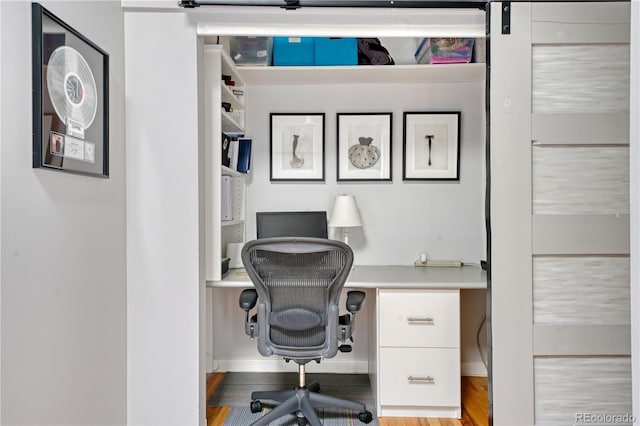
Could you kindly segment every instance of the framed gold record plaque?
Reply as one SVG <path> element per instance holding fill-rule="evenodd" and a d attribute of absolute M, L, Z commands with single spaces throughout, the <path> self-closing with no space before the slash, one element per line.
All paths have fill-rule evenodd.
<path fill-rule="evenodd" d="M 108 73 L 109 57 L 107 53 L 39 4 L 32 3 L 33 79 L 33 168 L 47 168 L 101 177 L 109 177 L 108 108 Z"/>

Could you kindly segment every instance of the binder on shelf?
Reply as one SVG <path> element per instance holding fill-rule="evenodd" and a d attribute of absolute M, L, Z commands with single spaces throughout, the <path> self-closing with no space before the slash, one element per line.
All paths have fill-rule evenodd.
<path fill-rule="evenodd" d="M 237 138 L 235 138 L 230 141 L 230 151 L 229 149 L 230 163 L 229 167 L 233 170 L 237 170 L 238 159 L 239 143 Z"/>
<path fill-rule="evenodd" d="M 221 220 L 232 220 L 233 215 L 232 208 L 232 178 L 229 176 L 223 175 L 221 181 Z"/>
<path fill-rule="evenodd" d="M 224 166 L 229 167 L 231 158 L 230 159 L 229 153 L 231 138 L 228 134 L 222 133 L 221 143 L 222 149 L 221 164 Z"/>
<path fill-rule="evenodd" d="M 251 151 L 252 139 L 248 138 L 238 138 L 238 154 L 237 171 L 241 173 L 248 173 L 250 169 L 251 161 Z"/>
<path fill-rule="evenodd" d="M 238 139 L 244 137 L 244 134 L 240 133 L 231 133 L 227 132 L 223 134 L 223 142 L 222 165 L 223 165 L 233 170 L 237 170 L 238 154 Z M 228 139 L 228 145 L 225 155 L 224 140 L 225 135 Z"/>

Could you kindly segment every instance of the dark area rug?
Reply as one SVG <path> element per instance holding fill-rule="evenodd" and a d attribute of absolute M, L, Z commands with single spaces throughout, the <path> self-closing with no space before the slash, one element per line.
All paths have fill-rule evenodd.
<path fill-rule="evenodd" d="M 263 390 L 286 390 L 293 389 L 297 382 L 297 373 L 227 373 L 216 390 L 206 403 L 210 406 L 231 406 L 230 411 L 224 422 L 224 426 L 247 426 L 267 412 L 271 407 L 266 404 L 262 413 L 250 413 L 251 392 Z M 307 385 L 316 381 L 320 383 L 321 393 L 337 397 L 363 402 L 375 416 L 375 410 L 368 376 L 361 374 L 340 374 L 308 373 L 306 377 Z M 365 424 L 358 420 L 357 414 L 349 410 L 324 408 L 316 410 L 324 426 L 360 426 Z M 270 426 L 297 426 L 296 416 L 292 415 L 271 423 Z M 379 422 L 375 420 L 368 425 L 377 426 Z"/>

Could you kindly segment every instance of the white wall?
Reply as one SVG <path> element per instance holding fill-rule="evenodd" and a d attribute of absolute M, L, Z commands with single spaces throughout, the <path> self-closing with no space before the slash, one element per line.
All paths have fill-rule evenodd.
<path fill-rule="evenodd" d="M 0 5 L 2 24 L 1 119 L 0 212 L 1 317 L 1 424 L 27 424 L 67 425 L 122 424 L 126 421 L 126 285 L 124 128 L 125 114 L 124 87 L 124 21 L 120 2 L 58 1 L 42 1 L 43 5 L 110 54 L 110 178 L 103 179 L 32 168 L 31 39 L 31 2 L 2 1 Z"/>
<path fill-rule="evenodd" d="M 357 265 L 412 265 L 422 252 L 432 259 L 457 259 L 478 264 L 485 255 L 483 196 L 484 192 L 484 83 L 434 84 L 390 84 L 282 86 L 253 86 L 249 88 L 247 103 L 247 132 L 254 140 L 253 147 L 252 172 L 247 184 L 247 239 L 255 238 L 255 212 L 281 210 L 326 210 L 330 215 L 334 196 L 345 193 L 355 195 L 362 216 L 363 226 L 350 232 L 350 244 L 354 250 Z M 460 182 L 436 181 L 402 182 L 403 111 L 461 111 Z M 270 112 L 325 112 L 325 183 L 286 183 L 269 181 L 269 116 Z M 392 112 L 392 182 L 336 182 L 336 112 Z"/>
<path fill-rule="evenodd" d="M 204 277 L 200 253 L 200 233 L 198 102 L 198 55 L 195 29 L 188 23 L 186 14 L 125 12 L 127 112 L 127 268 L 127 298 L 128 423 L 136 425 L 193 425 L 205 422 L 204 395 L 204 348 L 201 344 L 204 304 Z"/>

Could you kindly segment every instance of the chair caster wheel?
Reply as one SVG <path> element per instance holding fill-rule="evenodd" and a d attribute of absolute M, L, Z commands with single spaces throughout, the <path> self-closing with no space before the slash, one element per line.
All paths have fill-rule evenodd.
<path fill-rule="evenodd" d="M 300 426 L 305 426 L 308 424 L 308 420 L 301 411 L 297 411 L 299 412 L 296 412 L 297 421 L 297 425 Z"/>
<path fill-rule="evenodd" d="M 365 412 L 360 412 L 358 415 L 358 419 L 362 422 L 366 424 L 367 424 L 373 421 L 373 416 L 371 412 L 369 411 L 363 411 Z"/>
<path fill-rule="evenodd" d="M 317 382 L 315 382 L 310 385 L 309 384 L 308 390 L 311 392 L 318 393 L 322 392 L 320 390 L 320 384 Z"/>
<path fill-rule="evenodd" d="M 261 401 L 257 400 L 253 400 L 255 401 L 251 401 L 250 405 L 250 409 L 252 413 L 257 413 L 262 411 L 262 405 Z"/>

